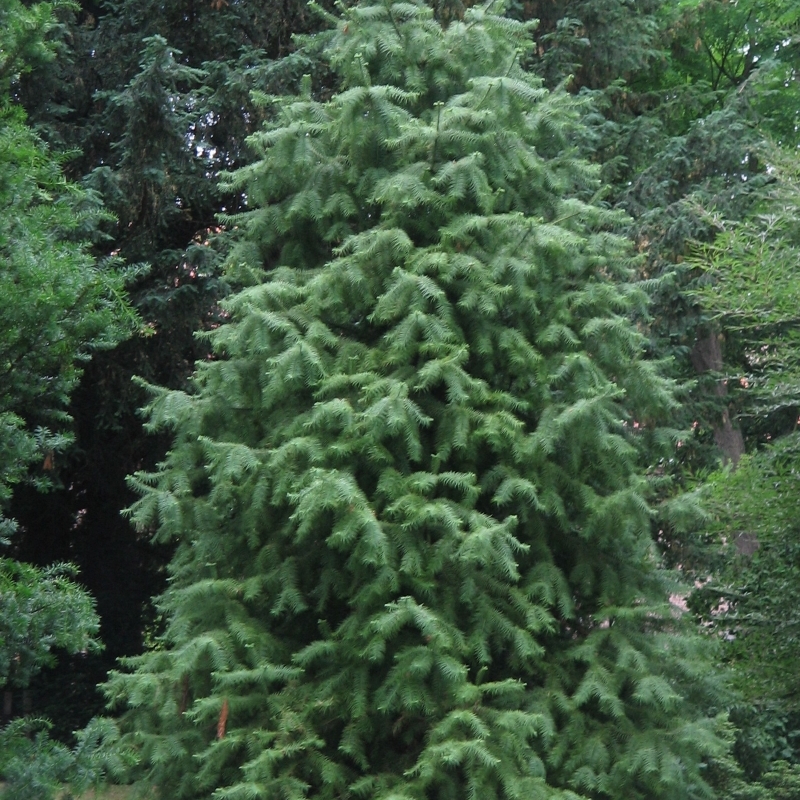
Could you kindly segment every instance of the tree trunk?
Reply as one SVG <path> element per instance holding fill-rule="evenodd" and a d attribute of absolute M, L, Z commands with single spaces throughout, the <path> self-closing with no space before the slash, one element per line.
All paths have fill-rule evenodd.
<path fill-rule="evenodd" d="M 697 339 L 691 354 L 691 361 L 696 371 L 700 374 L 711 372 L 721 373 L 723 368 L 722 345 L 722 334 L 712 331 Z M 714 438 L 723 455 L 725 463 L 731 463 L 735 466 L 745 451 L 744 443 L 741 431 L 733 426 L 728 407 L 723 407 L 720 417 L 714 425 Z M 715 393 L 719 398 L 724 398 L 728 392 L 726 380 L 722 379 L 716 382 Z"/>
<path fill-rule="evenodd" d="M 730 463 L 735 467 L 745 451 L 744 441 L 741 431 L 733 426 L 728 407 L 724 406 L 719 419 L 714 427 L 714 438 L 723 455 L 724 463 Z M 721 373 L 723 368 L 722 345 L 723 337 L 721 333 L 712 331 L 697 339 L 691 354 L 692 363 L 697 373 L 714 372 Z M 760 545 L 757 537 L 753 532 L 739 534 L 735 541 L 735 546 L 740 554 L 751 557 Z M 728 393 L 727 380 L 721 379 L 716 382 L 715 394 L 723 399 Z"/>

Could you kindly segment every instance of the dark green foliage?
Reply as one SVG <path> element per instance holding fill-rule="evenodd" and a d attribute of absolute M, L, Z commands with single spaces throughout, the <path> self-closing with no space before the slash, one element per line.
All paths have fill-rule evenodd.
<path fill-rule="evenodd" d="M 668 6 L 661 0 L 573 0 L 557 3 L 534 1 L 510 4 L 511 16 L 537 21 L 535 69 L 551 87 L 566 80 L 572 89 L 604 89 L 617 80 L 630 81 L 663 55 L 663 23 L 660 17 Z"/>
<path fill-rule="evenodd" d="M 207 346 L 194 338 L 195 331 L 219 324 L 218 299 L 228 290 L 218 278 L 220 245 L 215 214 L 220 208 L 235 209 L 238 200 L 217 192 L 217 173 L 244 160 L 244 139 L 261 121 L 249 97 L 251 89 L 271 90 L 296 80 L 299 68 L 308 69 L 308 59 L 299 58 L 299 66 L 273 70 L 268 59 L 290 48 L 289 30 L 302 30 L 314 21 L 303 3 L 146 3 L 136 0 L 125 3 L 84 3 L 56 8 L 57 21 L 45 14 L 43 58 L 14 68 L 13 95 L 25 106 L 30 122 L 55 151 L 69 151 L 60 159 L 70 177 L 93 190 L 86 196 L 114 214 L 98 215 L 104 237 L 94 239 L 92 254 L 103 264 L 109 259 L 148 266 L 129 289 L 131 299 L 151 335 L 132 338 L 82 364 L 83 379 L 70 393 L 75 443 L 49 437 L 45 443 L 15 437 L 8 447 L 17 462 L 26 451 L 34 463 L 51 465 L 45 456 L 58 446 L 52 469 L 44 471 L 53 487 L 45 496 L 17 482 L 9 513 L 18 522 L 13 555 L 40 565 L 67 559 L 79 565 L 82 580 L 97 599 L 106 649 L 102 654 L 64 659 L 36 679 L 29 692 L 35 714 L 53 718 L 53 733 L 64 741 L 102 709 L 102 697 L 94 689 L 118 656 L 139 652 L 147 630 L 159 624 L 148 599 L 164 587 L 163 567 L 170 551 L 154 549 L 123 520 L 119 511 L 134 501 L 123 480 L 132 470 L 154 465 L 164 453 L 166 439 L 144 436 L 138 411 L 146 396 L 131 380 L 133 373 L 172 387 L 184 385 L 194 361 L 207 355 Z M 30 410 L 37 415 L 45 411 L 37 401 Z"/>
<path fill-rule="evenodd" d="M 244 162 L 244 140 L 263 118 L 250 99 L 250 92 L 281 90 L 313 66 L 303 54 L 276 70 L 269 59 L 290 49 L 289 32 L 305 30 L 317 20 L 302 3 L 147 3 L 138 1 L 96 4 L 87 1 L 72 12 L 62 8 L 49 36 L 58 59 L 21 77 L 15 88 L 36 127 L 54 148 L 70 150 L 69 175 L 91 187 L 118 219 L 104 223 L 105 239 L 95 243 L 95 254 L 149 266 L 129 291 L 150 336 L 132 339 L 92 360 L 71 400 L 77 444 L 57 461 L 57 476 L 63 489 L 44 498 L 22 489 L 12 499 L 21 530 L 16 542 L 19 555 L 41 564 L 61 558 L 78 561 L 83 578 L 96 594 L 104 622 L 105 662 L 91 667 L 100 678 L 118 655 L 140 651 L 144 627 L 152 621 L 146 599 L 162 589 L 164 555 L 149 548 L 145 537 L 136 536 L 118 513 L 134 499 L 125 486 L 124 475 L 157 462 L 164 452 L 164 440 L 144 436 L 138 411 L 146 396 L 130 379 L 135 374 L 171 387 L 184 386 L 194 360 L 207 356 L 207 347 L 193 333 L 220 324 L 219 298 L 228 290 L 217 274 L 222 249 L 215 212 L 236 210 L 240 199 L 218 192 L 218 171 Z M 83 696 L 84 708 L 99 701 Z M 71 719 L 61 724 L 72 727 L 83 722 Z"/>
<path fill-rule="evenodd" d="M 796 511 L 798 387 L 797 350 L 797 302 L 793 302 L 796 264 L 798 187 L 796 155 L 774 145 L 758 152 L 774 181 L 755 209 L 760 213 L 742 221 L 718 220 L 719 232 L 714 244 L 697 251 L 696 261 L 708 276 L 697 295 L 730 333 L 727 366 L 744 430 L 752 444 L 769 444 L 754 455 L 734 474 L 714 475 L 705 491 L 713 520 L 706 535 L 714 547 L 705 549 L 704 569 L 712 568 L 714 579 L 695 594 L 694 606 L 725 638 L 724 654 L 743 702 L 733 717 L 742 730 L 736 745 L 736 755 L 749 777 L 756 778 L 769 771 L 776 760 L 787 759 L 794 770 L 800 758 L 800 712 L 794 666 L 797 660 L 798 620 L 795 613 L 799 588 Z M 736 558 L 737 548 L 752 556 Z"/>
<path fill-rule="evenodd" d="M 35 674 L 55 661 L 55 652 L 74 654 L 100 649 L 96 638 L 99 622 L 92 598 L 72 579 L 75 569 L 63 564 L 43 570 L 6 559 L 0 559 L 0 687 L 7 692 L 27 687 Z M 65 781 L 73 781 L 79 791 L 102 782 L 108 774 L 120 774 L 125 758 L 113 746 L 117 736 L 115 727 L 107 721 L 95 721 L 79 735 L 77 745 L 71 750 L 49 737 L 50 725 L 46 720 L 26 717 L 8 722 L 0 731 L 0 796 L 9 800 L 48 800 L 63 795 L 62 788 Z"/>
<path fill-rule="evenodd" d="M 89 182 L 100 188 L 108 204 L 117 211 L 121 227 L 133 229 L 134 237 L 126 236 L 126 249 L 135 259 L 152 253 L 154 243 L 164 239 L 169 228 L 180 226 L 182 217 L 188 216 L 181 206 L 191 206 L 202 174 L 198 161 L 187 147 L 186 138 L 194 119 L 186 107 L 192 103 L 186 91 L 201 80 L 203 73 L 182 65 L 176 59 L 181 52 L 173 52 L 163 37 L 155 36 L 142 41 L 142 58 L 139 71 L 122 91 L 108 96 L 110 114 L 122 123 L 121 137 L 113 145 L 118 154 L 116 171 L 106 166 L 96 167 Z M 187 241 L 195 231 L 189 229 L 184 234 Z M 175 192 L 179 188 L 183 197 Z"/>
<path fill-rule="evenodd" d="M 182 25 L 170 31 L 160 12 L 180 14 L 179 6 L 135 3 L 99 8 L 86 3 L 77 16 L 64 12 L 52 35 L 60 57 L 46 68 L 23 75 L 17 89 L 33 120 L 55 148 L 74 148 L 67 165 L 72 177 L 81 178 L 117 217 L 102 224 L 106 238 L 95 242 L 95 255 L 148 264 L 130 293 L 150 335 L 130 340 L 85 365 L 83 382 L 70 394 L 77 441 L 68 453 L 59 454 L 53 474 L 57 488 L 45 497 L 20 488 L 13 497 L 13 512 L 21 525 L 15 543 L 17 556 L 39 563 L 70 559 L 80 564 L 82 577 L 98 600 L 107 650 L 102 656 L 65 662 L 39 679 L 31 692 L 37 714 L 57 714 L 56 730 L 63 738 L 103 706 L 94 688 L 119 655 L 141 651 L 144 628 L 154 620 L 147 608 L 149 597 L 163 588 L 162 566 L 166 557 L 134 534 L 118 512 L 133 500 L 123 481 L 131 470 L 156 463 L 165 448 L 162 440 L 145 438 L 137 412 L 145 396 L 130 380 L 134 372 L 174 387 L 183 384 L 194 360 L 207 352 L 192 339 L 196 329 L 218 323 L 217 298 L 226 291 L 215 276 L 217 249 L 209 244 L 216 208 L 225 202 L 216 196 L 215 166 L 208 154 L 211 147 L 204 132 L 189 135 L 211 112 L 205 101 L 211 89 L 198 83 L 207 74 L 186 64 L 181 53 L 165 42 L 188 33 Z M 231 16 L 198 3 L 204 27 L 192 27 L 194 67 L 207 58 L 235 59 L 239 43 L 226 38 L 237 25 L 225 25 L 227 53 L 220 42 L 221 24 Z M 198 46 L 205 30 L 217 50 Z M 229 99 L 240 104 L 247 85 Z M 229 62 L 214 64 L 217 76 Z M 238 159 L 243 132 L 235 149 Z M 207 149 L 198 153 L 194 142 Z"/>
<path fill-rule="evenodd" d="M 622 220 L 596 203 L 597 173 L 573 154 L 579 123 L 570 95 L 547 92 L 524 68 L 530 28 L 476 7 L 443 29 L 424 5 L 388 4 L 355 6 L 326 37 L 326 52 L 343 88 L 329 100 L 270 98 L 278 120 L 251 139 L 261 158 L 230 178 L 229 189 L 243 193 L 249 210 L 227 221 L 241 232 L 229 268 L 255 284 L 225 302 L 231 321 L 212 334 L 217 359 L 197 365 L 194 393 L 158 390 L 149 410 L 152 427 L 175 429 L 174 446 L 160 470 L 132 479 L 142 498 L 133 509 L 137 525 L 177 544 L 168 591 L 159 599 L 169 625 L 159 645 L 111 678 L 109 696 L 128 707 L 126 741 L 140 752 L 144 781 L 168 798 L 424 797 L 693 798 L 707 795 L 700 762 L 722 746 L 700 710 L 708 698 L 702 658 L 667 599 L 672 580 L 660 571 L 651 540 L 645 457 L 672 439 L 658 424 L 674 404 L 670 386 L 641 355 L 644 341 L 627 316 L 646 302 L 642 289 L 628 282 L 633 267 L 625 242 L 611 232 Z"/>
<path fill-rule="evenodd" d="M 718 234 L 713 244 L 698 250 L 694 262 L 704 270 L 705 280 L 696 295 L 728 332 L 727 372 L 736 391 L 736 405 L 744 432 L 752 444 L 764 446 L 734 474 L 713 475 L 706 491 L 713 520 L 706 534 L 714 547 L 705 549 L 704 568 L 713 568 L 713 579 L 693 598 L 697 610 L 726 638 L 723 654 L 732 668 L 732 677 L 743 701 L 733 718 L 741 728 L 735 752 L 748 777 L 759 778 L 781 759 L 789 761 L 787 784 L 800 759 L 800 712 L 794 666 L 797 660 L 798 622 L 795 612 L 799 587 L 796 510 L 798 390 L 797 339 L 797 303 L 793 301 L 796 269 L 798 185 L 796 153 L 772 143 L 755 154 L 767 168 L 772 184 L 759 197 L 754 214 L 743 220 L 717 219 Z M 780 64 L 763 78 L 771 86 Z M 760 97 L 762 107 L 776 100 L 767 93 Z M 752 557 L 735 557 L 738 549 Z"/>
<path fill-rule="evenodd" d="M 709 226 L 702 245 L 694 245 L 687 265 L 697 279 L 688 298 L 724 337 L 724 359 L 715 378 L 725 378 L 731 414 L 735 413 L 749 450 L 775 442 L 746 461 L 735 474 L 712 474 L 705 494 L 712 521 L 702 536 L 684 539 L 676 557 L 698 576 L 703 586 L 694 593 L 691 605 L 722 641 L 720 654 L 738 694 L 730 715 L 737 728 L 733 753 L 747 783 L 735 789 L 718 784 L 721 796 L 763 798 L 794 796 L 800 727 L 793 676 L 797 653 L 793 597 L 797 595 L 795 497 L 797 398 L 796 307 L 793 301 L 797 192 L 795 136 L 796 9 L 775 4 L 738 8 L 749 15 L 744 29 L 753 61 L 737 78 L 724 78 L 738 89 L 726 99 L 724 113 L 739 110 L 738 139 L 748 146 L 735 169 L 735 149 L 723 128 L 713 136 L 732 157 L 716 161 L 729 166 L 717 171 L 720 178 L 731 182 L 730 189 L 696 204 L 697 218 Z M 738 11 L 726 19 L 715 17 L 721 28 L 735 24 Z"/>
<path fill-rule="evenodd" d="M 94 720 L 82 731 L 77 734 L 77 743 L 71 749 L 48 737 L 49 725 L 45 720 L 27 718 L 14 721 L 0 731 L 0 775 L 3 779 L 0 797 L 4 800 L 71 800 L 77 796 L 83 796 L 91 788 L 97 792 L 109 778 L 121 775 L 124 768 L 128 766 L 123 753 L 116 748 L 118 734 L 114 725 L 109 720 Z M 76 794 L 64 789 L 67 783 Z"/>

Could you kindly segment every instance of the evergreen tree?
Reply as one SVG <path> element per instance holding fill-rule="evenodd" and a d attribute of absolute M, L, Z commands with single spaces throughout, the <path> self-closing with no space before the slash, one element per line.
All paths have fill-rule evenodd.
<path fill-rule="evenodd" d="M 670 386 L 642 355 L 644 340 L 629 318 L 646 302 L 642 287 L 631 284 L 630 249 L 612 230 L 622 220 L 599 203 L 596 172 L 574 154 L 579 115 L 569 94 L 547 91 L 527 69 L 532 26 L 500 17 L 491 5 L 471 9 L 442 26 L 424 4 L 387 2 L 354 6 L 325 37 L 327 57 L 343 88 L 329 100 L 271 98 L 277 121 L 251 139 L 260 159 L 229 179 L 249 210 L 231 220 L 242 235 L 229 260 L 231 272 L 252 284 L 226 303 L 232 320 L 211 335 L 217 357 L 197 365 L 193 392 L 155 390 L 150 425 L 174 429 L 174 446 L 158 471 L 133 477 L 142 497 L 132 512 L 139 527 L 176 544 L 169 589 L 159 600 L 169 625 L 159 645 L 113 676 L 106 690 L 126 708 L 127 742 L 140 753 L 143 780 L 166 798 L 526 798 L 689 798 L 708 796 L 701 762 L 721 747 L 705 717 L 703 664 L 667 597 L 672 581 L 660 568 L 651 540 L 646 457 L 672 437 L 659 423 L 674 403 Z"/>

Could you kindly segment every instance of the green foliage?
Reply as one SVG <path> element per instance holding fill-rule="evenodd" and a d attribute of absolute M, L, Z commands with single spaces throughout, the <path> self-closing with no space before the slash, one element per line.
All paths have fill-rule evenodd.
<path fill-rule="evenodd" d="M 644 256 L 643 273 L 649 277 L 665 278 L 656 292 L 648 331 L 652 352 L 673 360 L 674 375 L 687 386 L 675 425 L 694 429 L 694 435 L 686 438 L 679 457 L 667 468 L 680 481 L 690 476 L 702 476 L 715 469 L 722 453 L 717 445 L 729 441 L 740 421 L 750 436 L 749 421 L 739 418 L 735 384 L 722 382 L 731 371 L 741 374 L 744 349 L 737 332 L 728 331 L 725 320 L 709 312 L 694 292 L 708 277 L 692 254 L 705 247 L 713 248 L 722 220 L 729 230 L 759 211 L 774 176 L 766 170 L 770 160 L 764 157 L 765 132 L 789 143 L 795 137 L 792 96 L 794 89 L 796 20 L 783 3 L 758 4 L 715 2 L 662 3 L 653 13 L 658 22 L 660 53 L 654 53 L 636 74 L 611 83 L 592 96 L 598 101 L 590 117 L 592 135 L 584 143 L 590 157 L 603 165 L 603 175 L 612 183 L 611 200 L 634 217 L 629 232 Z M 707 344 L 715 340 L 719 357 L 709 358 Z M 738 452 L 735 446 L 726 447 L 725 456 Z"/>
<path fill-rule="evenodd" d="M 731 54 L 751 61 L 739 79 L 724 78 L 739 87 L 732 101 L 742 110 L 749 147 L 734 187 L 743 203 L 705 203 L 697 208 L 708 229 L 702 245 L 695 244 L 687 264 L 698 278 L 689 296 L 714 327 L 725 335 L 725 361 L 716 377 L 726 379 L 731 413 L 735 413 L 748 445 L 756 451 L 733 473 L 712 474 L 704 491 L 711 522 L 705 531 L 681 549 L 682 562 L 694 566 L 701 583 L 689 603 L 721 641 L 720 655 L 739 697 L 730 714 L 738 729 L 733 752 L 747 784 L 729 792 L 730 797 L 793 797 L 800 742 L 800 719 L 796 699 L 797 622 L 794 612 L 800 577 L 796 569 L 795 474 L 798 468 L 796 430 L 798 413 L 797 332 L 794 290 L 797 190 L 795 93 L 797 8 L 777 3 L 739 9 L 747 15 L 739 32 L 749 38 L 748 50 Z M 736 14 L 723 22 L 733 26 Z"/>
<path fill-rule="evenodd" d="M 197 365 L 193 393 L 157 389 L 149 410 L 151 427 L 175 430 L 174 447 L 159 470 L 131 478 L 142 497 L 132 512 L 138 526 L 176 544 L 169 588 L 159 601 L 169 624 L 160 645 L 111 677 L 109 698 L 127 707 L 125 740 L 140 754 L 144 782 L 169 798 L 376 797 L 696 798 L 709 795 L 700 762 L 723 748 L 702 708 L 710 696 L 700 647 L 667 601 L 673 579 L 660 570 L 650 538 L 651 510 L 644 470 L 654 450 L 670 446 L 674 434 L 658 424 L 674 405 L 672 387 L 642 355 L 644 339 L 628 319 L 647 302 L 642 288 L 628 281 L 634 265 L 625 241 L 612 232 L 623 219 L 597 203 L 597 172 L 574 154 L 580 128 L 574 99 L 562 92 L 548 93 L 525 68 L 532 29 L 477 6 L 443 28 L 424 4 L 382 4 L 351 7 L 323 41 L 342 88 L 330 99 L 272 97 L 277 119 L 251 138 L 260 160 L 228 178 L 249 209 L 226 220 L 240 232 L 228 265 L 254 284 L 225 303 L 232 320 L 210 336 L 217 358 Z"/>
<path fill-rule="evenodd" d="M 100 647 L 97 637 L 99 622 L 92 598 L 71 579 L 75 569 L 65 565 L 41 569 L 7 559 L 0 559 L 0 688 L 25 688 L 41 669 L 54 663 L 55 651 L 84 654 Z M 71 781 L 81 793 L 90 785 L 100 785 L 109 774 L 120 775 L 126 754 L 114 746 L 118 736 L 115 726 L 108 721 L 96 720 L 77 736 L 77 743 L 72 750 L 50 738 L 50 723 L 46 720 L 26 717 L 10 721 L 0 732 L 0 778 L 3 783 L 0 797 L 16 800 L 48 800 L 63 795 L 63 783 Z"/>
<path fill-rule="evenodd" d="M 662 58 L 663 32 L 660 16 L 666 4 L 657 0 L 638 0 L 632 3 L 621 0 L 570 0 L 557 4 L 539 0 L 512 4 L 510 10 L 514 16 L 538 21 L 535 69 L 550 87 L 567 81 L 573 89 L 603 89 L 619 79 L 630 80 Z"/>
<path fill-rule="evenodd" d="M 798 486 L 798 434 L 779 437 L 772 445 L 742 460 L 736 471 L 713 474 L 702 491 L 709 518 L 701 544 L 702 585 L 693 592 L 689 605 L 720 639 L 720 654 L 738 698 L 732 710 L 732 719 L 739 728 L 734 753 L 748 779 L 766 781 L 764 775 L 785 760 L 791 763 L 791 773 L 800 761 L 800 707 L 797 700 L 800 689 L 795 669 L 800 621 L 796 612 L 800 598 L 798 528 L 795 499 Z"/>
<path fill-rule="evenodd" d="M 788 763 L 780 760 L 773 763 L 770 768 L 761 778 L 762 785 L 766 788 L 765 797 L 771 800 L 790 800 L 795 797 L 800 790 L 800 765 Z"/>
<path fill-rule="evenodd" d="M 800 364 L 797 359 L 798 341 L 797 249 L 798 245 L 797 210 L 800 205 L 800 175 L 795 154 L 773 146 L 761 154 L 773 182 L 768 193 L 762 195 L 757 213 L 739 222 L 716 219 L 719 232 L 713 243 L 697 251 L 695 263 L 705 271 L 706 279 L 695 295 L 709 312 L 717 318 L 729 333 L 729 367 L 740 386 L 739 408 L 741 418 L 754 435 L 778 435 L 794 429 L 800 400 Z"/>
<path fill-rule="evenodd" d="M 0 241 L 5 265 L 2 277 L 2 293 L 7 303 L 3 327 L 3 385 L 0 400 L 3 408 L 27 408 L 36 397 L 43 406 L 63 404 L 79 373 L 79 364 L 97 347 L 110 347 L 133 320 L 122 298 L 123 275 L 109 265 L 96 266 L 88 251 L 88 241 L 104 216 L 96 197 L 63 180 L 58 160 L 24 123 L 24 117 L 12 108 L 3 112 L 0 145 L 0 197 L 5 223 Z"/>
<path fill-rule="evenodd" d="M 104 704 L 95 686 L 120 655 L 140 652 L 147 625 L 155 625 L 149 598 L 163 589 L 168 548 L 154 549 L 118 513 L 133 501 L 124 477 L 135 469 L 156 464 L 163 455 L 167 437 L 145 437 L 138 411 L 146 395 L 130 378 L 135 374 L 172 387 L 184 386 L 194 361 L 207 355 L 207 345 L 193 333 L 220 324 L 218 300 L 228 289 L 218 276 L 223 244 L 215 215 L 219 209 L 236 210 L 240 199 L 218 192 L 218 171 L 246 161 L 244 138 L 259 126 L 264 113 L 251 102 L 250 90 L 282 91 L 306 72 L 319 72 L 306 53 L 276 65 L 269 59 L 292 50 L 291 34 L 319 24 L 304 1 L 162 3 L 157 0 L 122 0 L 57 8 L 48 30 L 47 46 L 57 57 L 24 71 L 13 82 L 13 95 L 27 111 L 29 123 L 54 151 L 69 153 L 59 160 L 70 179 L 81 184 L 117 218 L 100 220 L 103 237 L 94 237 L 90 253 L 104 265 L 109 258 L 128 264 L 148 264 L 146 275 L 138 272 L 127 293 L 149 335 L 133 337 L 82 362 L 82 378 L 69 395 L 74 443 L 62 453 L 53 442 L 30 452 L 34 477 L 50 476 L 51 488 L 45 496 L 29 484 L 16 483 L 10 513 L 19 523 L 14 543 L 18 557 L 36 563 L 69 560 L 80 564 L 82 579 L 97 599 L 106 647 L 101 655 L 67 660 L 38 678 L 30 693 L 35 713 L 54 719 L 53 736 L 66 739 Z M 8 447 L 21 456 L 28 431 L 39 426 L 61 432 L 50 420 L 29 424 L 25 413 L 21 435 Z M 53 471 L 35 469 L 50 464 L 49 450 L 56 451 Z"/>
<path fill-rule="evenodd" d="M 72 759 L 68 748 L 49 739 L 47 722 L 40 720 L 21 719 L 9 724 L 0 731 L 0 771 L 5 783 L 0 793 L 0 797 L 10 800 L 47 800 L 54 798 L 61 788 L 68 775 Z"/>
<path fill-rule="evenodd" d="M 25 114 L 11 102 L 20 73 L 50 56 L 51 50 L 42 39 L 54 24 L 51 5 L 41 4 L 26 8 L 17 3 L 4 1 L 0 9 L 0 205 L 4 223 L 0 236 L 0 294 L 4 302 L 0 336 L 0 512 L 6 512 L 14 485 L 24 480 L 36 459 L 43 465 L 33 484 L 44 489 L 55 466 L 55 452 L 63 449 L 70 439 L 67 405 L 85 364 L 94 352 L 115 345 L 135 328 L 138 322 L 123 290 L 130 275 L 112 260 L 97 262 L 89 252 L 101 223 L 109 220 L 96 195 L 65 181 L 59 160 L 27 125 Z M 97 650 L 99 622 L 91 597 L 71 579 L 75 569 L 63 564 L 44 569 L 0 558 L 0 687 L 27 688 L 34 674 L 54 662 L 56 649 L 73 654 Z M 45 721 L 28 719 L 11 721 L 0 733 L 0 774 L 5 782 L 3 797 L 41 799 L 54 797 L 62 782 L 75 767 L 79 755 L 50 740 Z M 98 739 L 98 727 L 80 741 L 79 750 L 88 758 L 90 738 Z M 0 515 L 0 535 L 12 532 L 15 523 Z"/>
<path fill-rule="evenodd" d="M 738 752 L 735 759 L 731 753 L 714 759 L 709 763 L 709 777 L 717 792 L 717 796 L 730 800 L 788 800 L 795 797 L 799 787 L 800 767 L 783 760 L 781 756 L 771 759 L 769 766 L 757 770 L 748 777 L 744 772 L 741 765 L 754 766 Z M 734 746 L 731 750 L 741 750 L 742 740 L 746 736 L 746 743 L 750 744 L 752 738 L 759 739 L 762 732 L 751 726 L 738 729 L 728 720 L 720 726 L 720 733 Z"/>
<path fill-rule="evenodd" d="M 25 718 L 12 722 L 0 731 L 0 771 L 4 784 L 0 792 L 1 800 L 70 800 L 84 795 L 91 788 L 96 792 L 105 785 L 108 778 L 121 775 L 126 765 L 126 754 L 117 747 L 118 733 L 114 724 L 108 720 L 95 719 L 77 735 L 77 744 L 71 749 L 53 740 L 48 736 L 49 724 L 46 720 Z"/>
<path fill-rule="evenodd" d="M 152 243 L 164 234 L 160 229 L 178 225 L 198 189 L 193 184 L 202 176 L 185 142 L 194 118 L 185 107 L 191 102 L 184 90 L 199 82 L 204 73 L 179 63 L 180 51 L 174 52 L 162 36 L 144 39 L 139 71 L 121 92 L 107 93 L 111 115 L 124 122 L 120 139 L 114 144 L 120 154 L 116 171 L 105 165 L 94 170 L 89 183 L 100 188 L 109 205 L 117 211 L 122 227 L 133 228 L 144 241 L 128 244 L 133 256 L 140 257 L 152 251 Z M 179 185 L 183 196 L 175 196 Z"/>
<path fill-rule="evenodd" d="M 69 576 L 75 573 L 74 568 L 62 565 L 41 569 L 2 558 L 0 565 L 0 686 L 26 687 L 36 672 L 54 661 L 52 649 L 62 649 L 71 653 L 84 652 L 99 646 L 95 637 L 100 626 L 92 599 Z"/>
<path fill-rule="evenodd" d="M 0 5 L 0 98 L 5 96 L 12 82 L 18 80 L 20 74 L 50 61 L 53 55 L 52 50 L 45 41 L 46 36 L 54 26 L 53 10 L 57 7 L 70 7 L 71 3 L 38 3 L 28 6 L 23 5 L 19 0 L 1 0 Z"/>
<path fill-rule="evenodd" d="M 24 477 L 32 461 L 64 446 L 64 437 L 50 431 L 65 430 L 65 407 L 81 373 L 81 366 L 97 348 L 109 347 L 128 334 L 137 321 L 123 294 L 127 275 L 115 263 L 96 263 L 89 253 L 89 239 L 103 215 L 96 197 L 64 181 L 59 164 L 43 143 L 25 124 L 23 115 L 13 108 L 0 109 L 0 201 L 4 222 L 0 238 L 0 253 L 4 266 L 0 279 L 0 292 L 5 302 L 0 334 L 0 502 L 0 507 L 8 501 L 11 487 Z"/>

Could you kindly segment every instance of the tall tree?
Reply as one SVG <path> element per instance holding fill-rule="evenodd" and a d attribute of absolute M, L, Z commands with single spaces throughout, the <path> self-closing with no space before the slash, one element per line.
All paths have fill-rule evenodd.
<path fill-rule="evenodd" d="M 256 282 L 225 304 L 232 320 L 212 334 L 216 357 L 197 366 L 192 393 L 156 389 L 149 421 L 175 431 L 173 448 L 159 471 L 137 476 L 136 524 L 177 545 L 169 588 L 159 602 L 169 624 L 160 644 L 111 678 L 108 695 L 126 707 L 127 741 L 140 755 L 144 781 L 169 798 L 373 797 L 378 798 L 694 798 L 708 795 L 701 762 L 721 748 L 702 710 L 706 688 L 696 646 L 667 600 L 671 578 L 660 570 L 651 542 L 646 457 L 671 437 L 658 423 L 674 403 L 670 386 L 642 355 L 644 340 L 627 316 L 647 299 L 629 280 L 632 264 L 625 242 L 611 232 L 621 220 L 596 202 L 597 172 L 575 156 L 573 141 L 581 129 L 571 96 L 548 92 L 526 68 L 533 27 L 498 16 L 492 6 L 475 7 L 443 26 L 423 3 L 387 3 L 351 7 L 322 41 L 343 90 L 324 103 L 311 97 L 272 99 L 278 120 L 251 139 L 261 158 L 230 179 L 250 210 L 230 220 L 242 233 L 229 267 Z"/>

